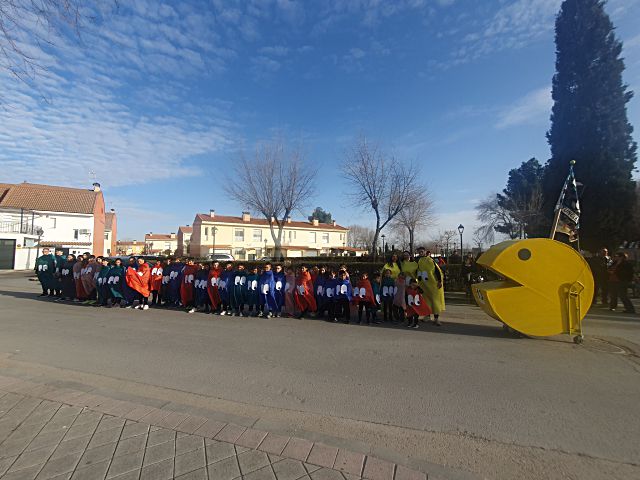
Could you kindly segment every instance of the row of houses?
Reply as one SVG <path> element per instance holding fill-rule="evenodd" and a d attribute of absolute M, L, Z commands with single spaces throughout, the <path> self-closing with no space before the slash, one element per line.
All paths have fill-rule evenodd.
<path fill-rule="evenodd" d="M 217 215 L 214 209 L 208 212 L 196 214 L 192 224 L 179 227 L 176 233 L 148 233 L 143 242 L 118 242 L 118 252 L 131 255 L 147 253 L 152 255 L 167 254 L 188 255 L 196 257 L 205 257 L 212 254 L 231 254 L 238 260 L 251 260 L 274 256 L 275 245 L 271 231 L 270 222 L 263 218 L 253 218 L 249 212 L 244 212 L 239 216 Z M 281 242 L 282 252 L 285 257 L 311 257 L 348 254 L 353 255 L 363 255 L 367 251 L 346 246 L 349 229 L 335 223 L 321 223 L 317 220 L 307 221 L 298 221 L 288 218 L 284 227 Z"/>
<path fill-rule="evenodd" d="M 116 252 L 117 232 L 117 217 L 114 211 L 105 212 L 105 203 L 103 193 L 98 183 L 94 183 L 90 189 L 84 189 L 25 183 L 16 184 L 0 183 L 0 269 L 24 269 L 33 268 L 35 260 L 43 247 L 61 247 L 65 253 L 76 253 L 90 252 L 97 255 L 112 255 Z"/>
<path fill-rule="evenodd" d="M 114 210 L 106 211 L 103 193 L 98 182 L 86 189 L 34 184 L 25 182 L 17 184 L 0 183 L 0 269 L 31 269 L 43 247 L 61 248 L 65 254 L 91 253 L 104 256 L 146 254 L 183 255 L 205 257 L 211 254 L 229 254 L 240 260 L 251 260 L 274 256 L 275 247 L 269 222 L 263 218 L 255 218 L 247 211 L 238 216 L 217 215 L 215 210 L 196 214 L 192 224 L 179 227 L 175 233 L 148 233 L 143 241 L 117 241 L 117 214 Z M 334 222 L 298 221 L 288 218 L 284 227 L 281 242 L 283 255 L 287 257 L 312 257 L 334 255 L 362 255 L 367 251 L 347 247 L 349 229 Z"/>

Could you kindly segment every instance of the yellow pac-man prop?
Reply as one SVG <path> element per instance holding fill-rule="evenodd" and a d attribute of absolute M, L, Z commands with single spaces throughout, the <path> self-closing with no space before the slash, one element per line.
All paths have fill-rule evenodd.
<path fill-rule="evenodd" d="M 491 270 L 500 276 L 502 280 L 473 284 L 472 290 L 477 303 L 488 314 L 514 330 L 529 336 L 549 336 L 564 333 L 577 333 L 582 339 L 581 322 L 593 301 L 594 281 L 590 268 L 584 258 L 570 246 L 554 240 L 542 238 L 535 239 L 506 241 L 492 247 L 478 258 L 477 263 Z"/>

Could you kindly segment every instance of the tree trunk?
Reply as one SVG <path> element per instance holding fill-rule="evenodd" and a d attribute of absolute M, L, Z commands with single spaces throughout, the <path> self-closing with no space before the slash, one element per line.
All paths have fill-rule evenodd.
<path fill-rule="evenodd" d="M 376 227 L 374 235 L 372 249 L 373 257 L 373 261 L 376 262 L 378 254 L 377 249 L 379 235 L 381 230 L 380 225 L 380 217 L 377 211 L 376 212 Z M 384 253 L 383 251 L 383 255 L 384 257 Z"/>
<path fill-rule="evenodd" d="M 410 228 L 408 228 L 409 238 L 409 250 L 412 257 L 413 257 L 414 253 L 414 229 Z"/>

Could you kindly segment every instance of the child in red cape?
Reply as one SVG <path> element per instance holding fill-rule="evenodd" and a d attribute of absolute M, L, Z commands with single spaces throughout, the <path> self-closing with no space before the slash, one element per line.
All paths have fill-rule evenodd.
<path fill-rule="evenodd" d="M 137 259 L 138 266 L 137 270 L 131 267 L 127 268 L 125 276 L 127 285 L 138 293 L 140 304 L 135 307 L 146 311 L 149 309 L 148 302 L 148 298 L 150 294 L 150 284 L 151 270 L 148 264 L 144 260 L 142 257 Z"/>
<path fill-rule="evenodd" d="M 188 259 L 182 273 L 182 280 L 180 290 L 180 297 L 183 307 L 189 310 L 193 304 L 194 296 L 194 285 L 195 275 L 198 269 L 198 268 L 194 263 L 194 259 Z"/>
<path fill-rule="evenodd" d="M 150 286 L 150 290 L 152 294 L 152 305 L 162 304 L 162 297 L 161 293 L 163 276 L 163 268 L 161 260 L 157 260 L 154 265 L 151 269 Z"/>
<path fill-rule="evenodd" d="M 406 314 L 408 319 L 408 328 L 412 328 L 416 329 L 419 328 L 418 323 L 419 318 L 422 317 L 428 316 L 432 313 L 431 309 L 423 297 L 421 288 L 420 288 L 416 279 L 412 279 L 409 286 L 406 290 L 407 302 Z"/>
<path fill-rule="evenodd" d="M 210 268 L 208 279 L 208 285 L 207 289 L 212 308 L 212 313 L 216 313 L 220 311 L 219 310 L 221 303 L 221 299 L 218 288 L 218 283 L 222 270 L 219 265 L 219 262 L 214 262 Z"/>
<path fill-rule="evenodd" d="M 358 305 L 358 324 L 362 323 L 363 311 L 366 311 L 366 324 L 369 325 L 374 322 L 375 311 L 374 307 L 376 303 L 371 284 L 368 278 L 368 274 L 363 272 L 353 292 L 353 303 Z"/>
<path fill-rule="evenodd" d="M 296 318 L 302 318 L 307 311 L 313 312 L 317 309 L 313 288 L 313 284 L 310 273 L 305 265 L 300 265 L 300 272 L 296 279 L 296 283 L 294 291 L 294 299 L 299 312 Z"/>

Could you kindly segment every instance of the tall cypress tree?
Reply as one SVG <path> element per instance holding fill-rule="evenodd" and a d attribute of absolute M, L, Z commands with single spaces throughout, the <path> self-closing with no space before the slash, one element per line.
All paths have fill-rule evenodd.
<path fill-rule="evenodd" d="M 568 172 L 569 160 L 577 160 L 575 168 L 577 180 L 583 184 L 581 203 L 582 210 L 580 236 L 583 247 L 591 250 L 605 245 L 615 249 L 619 241 L 628 237 L 634 227 L 630 219 L 635 201 L 635 183 L 632 179 L 637 146 L 632 137 L 633 128 L 628 121 L 626 107 L 633 94 L 622 81 L 624 63 L 621 57 L 622 43 L 615 37 L 613 24 L 604 9 L 605 2 L 601 0 L 564 0 L 556 20 L 556 72 L 553 78 L 552 94 L 554 102 L 551 118 L 551 129 L 546 135 L 552 152 L 545 169 L 544 195 L 546 212 L 550 221 L 553 216 L 553 208 Z"/>

